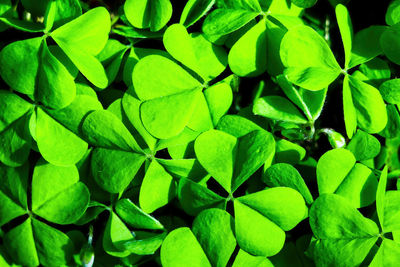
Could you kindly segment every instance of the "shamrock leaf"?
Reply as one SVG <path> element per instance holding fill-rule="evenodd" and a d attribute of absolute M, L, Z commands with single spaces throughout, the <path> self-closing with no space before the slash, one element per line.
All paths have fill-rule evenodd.
<path fill-rule="evenodd" d="M 345 198 L 356 208 L 368 206 L 374 202 L 377 185 L 377 179 L 371 170 L 363 164 L 356 163 L 356 159 L 350 151 L 342 148 L 338 148 L 329 151 L 322 155 L 318 162 L 316 171 L 317 171 L 318 190 L 320 195 L 328 193 L 335 193 Z M 330 171 L 335 169 L 335 172 Z"/>
<path fill-rule="evenodd" d="M 117 117 L 109 111 L 103 110 L 99 110 L 91 113 L 86 117 L 82 125 L 82 130 L 89 142 L 97 146 L 93 152 L 92 159 L 92 172 L 96 181 L 102 189 L 112 193 L 117 193 L 123 191 L 129 184 L 136 173 L 139 169 L 146 158 L 129 131 Z"/>
<path fill-rule="evenodd" d="M 1 220 L 2 225 L 17 217 L 29 215 L 22 223 L 5 233 L 4 237 L 9 254 L 16 263 L 31 266 L 39 265 L 39 261 L 42 265 L 60 264 L 59 265 L 67 264 L 72 255 L 73 245 L 68 236 L 56 229 L 40 221 L 37 217 L 45 219 L 50 222 L 61 224 L 67 224 L 75 222 L 82 216 L 89 204 L 89 192 L 85 185 L 79 181 L 78 171 L 75 166 L 65 167 L 60 167 L 47 163 L 41 158 L 33 170 L 31 200 L 32 206 L 29 211 L 27 206 L 28 174 L 27 164 L 15 169 L 1 165 L 2 186 L 0 188 L 0 198 L 2 199 Z M 19 253 L 22 246 L 24 250 L 24 254 Z"/>
<path fill-rule="evenodd" d="M 196 139 L 195 146 L 196 155 L 200 163 L 221 185 L 227 192 L 232 193 L 258 169 L 274 151 L 275 143 L 271 134 L 264 131 L 254 131 L 242 137 L 238 138 L 217 130 L 211 130 L 202 134 Z"/>
<path fill-rule="evenodd" d="M 193 223 L 192 231 L 186 227 L 179 228 L 169 233 L 164 242 L 161 248 L 161 261 L 164 266 L 174 266 L 190 264 L 192 266 L 226 266 L 234 251 L 236 246 L 236 242 L 233 231 L 233 220 L 229 213 L 219 209 L 207 209 L 199 214 L 196 218 Z M 242 266 L 243 263 L 250 264 L 250 266 L 272 266 L 269 260 L 264 257 L 253 256 L 240 249 L 238 254 L 235 256 L 235 260 L 232 266 Z"/>
<path fill-rule="evenodd" d="M 297 191 L 290 188 L 282 187 L 275 187 L 237 198 L 234 202 L 235 216 L 235 228 L 237 240 L 240 247 L 244 250 L 254 255 L 265 256 L 272 256 L 278 253 L 283 247 L 285 240 L 285 232 L 295 227 L 299 222 L 305 218 L 307 210 L 303 197 Z"/>
<path fill-rule="evenodd" d="M 323 194 L 314 203 L 310 210 L 310 225 L 314 234 L 317 239 L 313 251 L 313 257 L 318 265 L 338 265 L 353 266 L 361 264 L 377 240 L 379 235 L 379 230 L 376 224 L 371 220 L 366 218 L 341 196 L 330 194 Z"/>
<path fill-rule="evenodd" d="M 384 129 L 387 123 L 387 118 L 386 107 L 380 93 L 376 88 L 349 75 L 345 77 L 343 84 L 343 101 L 345 118 L 346 130 L 348 136 L 351 137 L 355 130 L 356 125 L 368 133 L 377 133 Z"/>
<path fill-rule="evenodd" d="M 219 95 L 226 95 L 228 101 L 223 101 L 224 105 L 230 104 L 231 97 L 229 91 L 229 85 L 223 81 L 207 88 L 202 92 L 204 86 L 195 78 L 177 64 L 168 58 L 156 55 L 150 55 L 140 60 L 135 66 L 132 77 L 136 94 L 143 102 L 140 106 L 140 114 L 143 124 L 150 134 L 163 140 L 180 134 L 186 126 L 195 131 L 204 131 L 212 128 L 213 122 L 210 113 L 215 113 L 208 107 L 207 103 L 213 101 L 208 99 L 206 93 L 210 89 L 210 97 L 216 97 Z M 224 70 L 225 66 L 219 62 L 219 58 L 223 57 L 222 51 L 215 47 L 217 52 L 213 51 L 214 47 L 210 44 L 200 37 L 190 37 L 182 27 L 183 26 L 173 25 L 167 29 L 164 39 L 164 44 L 173 57 L 187 66 L 191 67 L 195 61 L 200 67 L 194 70 L 207 81 L 215 77 Z M 184 40 L 181 45 L 188 49 L 188 53 L 182 54 L 170 44 L 177 38 Z M 229 106 L 224 107 L 219 105 L 218 113 L 222 107 L 225 113 Z M 148 73 L 150 70 L 153 74 L 149 80 Z M 213 62 L 210 66 L 209 62 Z M 160 116 L 161 112 L 164 116 Z"/>
<path fill-rule="evenodd" d="M 80 138 L 80 124 L 83 118 L 89 111 L 102 108 L 97 98 L 87 95 L 79 89 L 78 94 L 70 105 L 64 108 L 56 110 L 52 110 L 39 105 L 35 106 L 27 101 L 14 94 L 3 91 L 4 98 L 1 99 L 9 101 L 2 113 L 4 130 L 1 136 L 3 140 L 7 145 L 1 151 L 2 161 L 8 165 L 13 166 L 18 166 L 24 163 L 29 154 L 32 140 L 36 141 L 37 146 L 42 155 L 47 161 L 60 166 L 68 166 L 76 163 L 82 158 L 87 149 L 87 143 Z M 18 160 L 16 163 L 15 158 L 18 154 Z M 64 142 L 59 142 L 59 140 L 64 140 Z M 3 117 L 8 116 L 7 120 Z"/>

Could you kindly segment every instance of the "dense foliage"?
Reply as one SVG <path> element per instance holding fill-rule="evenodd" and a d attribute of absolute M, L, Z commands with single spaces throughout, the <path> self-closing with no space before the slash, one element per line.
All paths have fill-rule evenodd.
<path fill-rule="evenodd" d="M 400 2 L 324 0 L 130 0 L 123 1 L 35 0 L 0 0 L 0 266 L 187 266 L 194 267 L 217 266 L 251 267 L 266 266 L 400 266 L 400 113 L 400 67 Z"/>

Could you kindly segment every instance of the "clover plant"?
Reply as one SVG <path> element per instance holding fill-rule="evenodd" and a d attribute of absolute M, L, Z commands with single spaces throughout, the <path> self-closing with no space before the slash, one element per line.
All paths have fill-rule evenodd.
<path fill-rule="evenodd" d="M 197 0 L 180 1 L 160 0 L 42 0 L 0 0 L 0 266 L 107 266 L 226 267 L 348 266 L 397 267 L 400 261 L 400 80 L 400 0 L 379 2 L 340 0 Z"/>

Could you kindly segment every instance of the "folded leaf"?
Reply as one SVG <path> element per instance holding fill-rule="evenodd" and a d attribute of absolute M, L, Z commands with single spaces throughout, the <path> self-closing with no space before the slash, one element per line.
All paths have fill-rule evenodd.
<path fill-rule="evenodd" d="M 303 124 L 308 123 L 304 116 L 300 112 L 291 102 L 284 98 L 280 96 L 266 96 L 261 98 L 258 98 L 254 104 L 253 109 L 254 114 L 263 116 L 271 119 L 290 122 Z"/>
<path fill-rule="evenodd" d="M 268 185 L 273 186 L 284 186 L 292 188 L 298 191 L 303 196 L 307 203 L 307 204 L 311 204 L 313 202 L 313 198 L 308 188 L 300 174 L 292 165 L 285 163 L 277 163 L 268 168 L 261 179 Z"/>
<path fill-rule="evenodd" d="M 148 0 L 144 1 L 136 0 L 127 0 L 124 5 L 124 12 L 128 21 L 135 27 L 141 29 L 150 28 L 151 31 L 157 31 L 161 30 L 164 26 L 170 19 L 172 15 L 172 6 L 169 0 Z"/>
<path fill-rule="evenodd" d="M 100 52 L 106 44 L 111 25 L 108 11 L 103 7 L 100 7 L 92 9 L 79 17 L 60 27 L 51 33 L 51 36 L 86 78 L 99 88 L 105 88 L 108 84 L 107 76 L 101 64 L 94 56 L 100 53 Z"/>

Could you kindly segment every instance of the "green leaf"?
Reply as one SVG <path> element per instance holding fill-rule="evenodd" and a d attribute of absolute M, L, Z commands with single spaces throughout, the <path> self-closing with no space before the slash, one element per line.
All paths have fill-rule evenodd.
<path fill-rule="evenodd" d="M 384 230 L 385 216 L 384 218 L 385 212 L 385 196 L 386 192 L 387 180 L 388 167 L 386 166 L 385 166 L 380 176 L 378 186 L 376 193 L 376 210 L 377 214 L 382 230 Z"/>
<path fill-rule="evenodd" d="M 258 98 L 255 102 L 253 108 L 253 113 L 256 115 L 260 115 L 271 119 L 296 123 L 303 124 L 307 123 L 307 121 L 297 108 L 288 100 L 282 97 L 278 96 L 264 96 L 266 97 Z"/>
<path fill-rule="evenodd" d="M 15 263 L 24 265 L 29 266 L 39 266 L 39 258 L 35 246 L 35 242 L 33 234 L 32 221 L 29 217 L 26 221 L 9 231 L 4 237 L 4 242 L 6 242 L 8 252 L 11 257 Z"/>
<path fill-rule="evenodd" d="M 243 196 L 236 199 L 247 206 L 258 212 L 273 222 L 283 230 L 288 231 L 294 228 L 298 223 L 304 219 L 307 212 L 307 207 L 301 194 L 292 188 L 284 187 L 274 187 L 254 193 Z"/>
<path fill-rule="evenodd" d="M 367 79 L 366 82 L 376 87 L 378 87 L 385 81 L 391 78 L 391 72 L 389 66 L 387 62 L 379 58 L 375 58 L 365 63 L 360 66 L 360 71 L 368 77 L 368 81 Z"/>
<path fill-rule="evenodd" d="M 358 130 L 354 137 L 351 140 L 347 147 L 347 149 L 351 151 L 354 155 L 357 161 L 361 161 L 374 158 L 378 155 L 381 149 L 381 146 L 379 141 L 373 136 L 368 134 L 361 130 Z"/>
<path fill-rule="evenodd" d="M 111 193 L 119 193 L 126 189 L 142 165 L 145 160 L 145 155 L 137 153 L 103 148 L 94 148 L 91 161 L 91 167 L 94 178 L 98 185 L 104 190 Z"/>
<path fill-rule="evenodd" d="M 155 253 L 161 245 L 163 241 L 167 234 L 166 232 L 160 234 L 158 233 L 153 233 L 140 231 L 136 231 L 135 234 L 135 239 L 134 239 L 120 243 L 118 246 L 122 246 L 125 250 L 127 250 L 132 253 L 139 255 L 150 255 Z"/>
<path fill-rule="evenodd" d="M 195 79 L 178 65 L 168 58 L 158 55 L 151 55 L 143 58 L 136 64 L 132 76 L 133 84 L 137 95 L 140 100 L 149 100 L 154 98 L 177 94 L 186 90 L 190 90 L 201 86 L 200 82 Z M 151 76 L 147 75 L 152 72 Z"/>
<path fill-rule="evenodd" d="M 368 133 L 377 133 L 384 129 L 387 123 L 387 118 L 386 107 L 383 100 L 381 95 L 376 88 L 357 79 L 349 75 L 349 85 L 351 92 L 354 105 L 357 115 L 357 123 L 359 127 Z"/>
<path fill-rule="evenodd" d="M 78 171 L 75 166 L 65 167 L 58 167 L 45 162 L 44 160 L 39 160 L 34 169 L 32 181 L 32 211 L 36 214 L 49 221 L 59 224 L 70 224 L 78 220 L 83 215 L 89 204 L 89 191 L 85 185 L 79 181 L 79 176 Z"/>
<path fill-rule="evenodd" d="M 194 52 L 193 46 L 193 42 L 185 27 L 180 24 L 173 24 L 167 28 L 164 34 L 163 38 L 163 42 L 164 46 L 170 55 L 172 55 L 175 59 L 194 71 L 199 74 L 200 74 L 197 62 L 198 61 Z M 185 51 L 184 53 L 181 51 Z"/>
<path fill-rule="evenodd" d="M 202 97 L 200 89 L 196 88 L 191 90 L 186 90 L 181 93 L 153 99 L 143 102 L 140 107 L 141 111 L 141 118 L 144 125 L 149 132 L 154 136 L 161 139 L 166 139 L 178 135 L 190 121 L 200 97 Z M 163 111 L 162 116 L 159 114 Z"/>
<path fill-rule="evenodd" d="M 300 174 L 292 165 L 285 163 L 277 163 L 268 168 L 261 179 L 268 185 L 276 187 L 279 186 L 284 186 L 292 188 L 300 192 L 308 204 L 310 204 L 313 202 L 313 198 L 308 188 Z"/>
<path fill-rule="evenodd" d="M 260 256 L 254 256 L 248 253 L 241 249 L 240 249 L 238 253 L 232 266 L 235 267 L 245 266 L 252 267 L 271 267 L 275 266 L 268 260 L 270 259 Z"/>
<path fill-rule="evenodd" d="M 198 159 L 200 163 L 221 185 L 227 192 L 233 192 L 259 168 L 274 151 L 275 143 L 271 134 L 265 131 L 254 131 L 238 139 L 228 134 L 215 130 L 210 130 L 200 135 L 196 140 L 194 148 Z"/>
<path fill-rule="evenodd" d="M 30 39 L 13 42 L 1 50 L 0 55 L 0 75 L 9 86 L 18 92 L 34 96 L 36 86 L 36 78 L 39 68 L 39 53 L 42 42 L 42 38 L 38 37 Z"/>
<path fill-rule="evenodd" d="M 283 247 L 285 240 L 285 235 L 284 231 L 271 221 L 260 213 L 243 204 L 239 201 L 235 201 L 234 204 L 236 238 L 239 245 L 242 249 L 254 255 L 268 257 L 277 254 Z"/>
<path fill-rule="evenodd" d="M 164 57 L 156 55 L 152 55 L 144 58 L 137 63 L 134 69 L 132 77 L 136 93 L 140 99 L 144 101 L 140 107 L 141 120 L 146 129 L 154 136 L 161 139 L 166 139 L 175 136 L 181 132 L 188 123 L 193 113 L 201 93 L 201 84 L 178 65 L 172 61 Z M 148 72 L 155 73 L 149 79 Z"/>
<path fill-rule="evenodd" d="M 235 160 L 237 152 L 237 139 L 230 135 L 220 131 L 211 130 L 202 134 L 196 139 L 195 148 L 196 156 L 201 164 L 218 182 L 227 192 L 231 191 L 233 172 L 234 174 Z"/>
<path fill-rule="evenodd" d="M 379 90 L 384 100 L 389 103 L 394 104 L 400 104 L 400 79 L 393 79 L 385 82 L 380 85 Z"/>
<path fill-rule="evenodd" d="M 163 225 L 157 220 L 153 217 L 147 214 L 128 199 L 121 199 L 116 203 L 115 208 L 116 213 L 123 219 L 126 223 L 135 228 L 142 229 L 156 230 L 160 230 L 164 229 Z"/>
<path fill-rule="evenodd" d="M 170 19 L 172 15 L 172 6 L 169 0 L 148 0 L 144 1 L 136 0 L 127 0 L 124 5 L 123 9 L 127 19 L 134 27 L 142 29 L 150 28 L 151 31 L 155 32 L 161 30 L 167 23 Z"/>
<path fill-rule="evenodd" d="M 36 98 L 47 107 L 55 109 L 59 109 L 68 106 L 74 99 L 76 95 L 76 88 L 74 80 L 70 73 L 58 59 L 52 55 L 47 46 L 46 42 L 43 42 L 41 54 L 41 64 L 38 73 L 38 89 L 35 98 Z"/>
<path fill-rule="evenodd" d="M 400 116 L 398 110 L 395 105 L 391 104 L 388 104 L 386 108 L 387 108 L 388 123 L 387 124 L 385 128 L 380 134 L 381 135 L 387 138 L 394 138 L 398 136 L 400 127 Z"/>
<path fill-rule="evenodd" d="M 400 1 L 396 0 L 392 1 L 388 7 L 385 18 L 386 23 L 391 26 L 400 22 Z"/>
<path fill-rule="evenodd" d="M 222 82 L 209 87 L 203 91 L 212 122 L 214 126 L 217 125 L 223 115 L 227 113 L 232 103 L 233 97 L 232 90 L 229 84 L 225 83 L 226 82 Z"/>
<path fill-rule="evenodd" d="M 400 211 L 399 207 L 400 199 L 400 195 L 398 190 L 390 190 L 385 193 L 384 200 L 385 201 L 384 206 L 383 223 L 382 228 L 384 232 L 392 232 L 399 231 L 400 229 Z"/>
<path fill-rule="evenodd" d="M 210 190 L 206 187 L 188 179 L 181 178 L 178 185 L 178 198 L 182 207 L 187 214 L 194 216 L 203 210 L 211 208 L 218 208 L 225 209 L 226 203 L 226 199 L 216 194 Z"/>
<path fill-rule="evenodd" d="M 391 26 L 384 31 L 381 36 L 380 40 L 380 44 L 382 48 L 383 52 L 389 60 L 396 64 L 400 65 L 400 57 L 398 53 L 397 52 L 400 46 L 400 40 L 399 36 L 400 30 L 400 23 L 398 23 Z"/>
<path fill-rule="evenodd" d="M 77 0 L 56 0 L 55 2 L 55 6 L 56 12 L 54 20 L 54 27 L 56 28 L 61 26 L 71 21 L 82 14 L 82 9 L 79 1 Z"/>
<path fill-rule="evenodd" d="M 175 197 L 176 193 L 176 188 L 175 183 L 172 176 L 154 159 L 150 164 L 147 170 L 143 179 L 142 184 L 140 188 L 139 199 L 140 206 L 146 213 L 151 213 L 157 209 L 166 205 Z"/>
<path fill-rule="evenodd" d="M 317 264 L 323 266 L 333 265 L 356 266 L 360 265 L 378 238 L 379 232 L 377 225 L 371 220 L 366 218 L 349 203 L 343 198 L 339 196 L 331 194 L 323 194 L 314 203 L 310 210 L 310 225 L 314 234 L 317 239 L 313 251 L 313 256 Z"/>
<path fill-rule="evenodd" d="M 203 34 L 191 33 L 190 35 L 192 42 L 194 53 L 196 57 L 199 71 L 199 75 L 203 77 L 205 81 L 209 81 L 215 78 L 221 74 L 225 69 L 228 64 L 228 56 L 224 48 L 213 44 L 206 39 Z"/>
<path fill-rule="evenodd" d="M 347 9 L 344 5 L 340 4 L 338 4 L 335 8 L 336 17 L 343 43 L 345 55 L 345 62 L 344 67 L 346 70 L 349 66 L 352 54 L 352 45 L 353 33 L 352 24 L 349 13 Z"/>
<path fill-rule="evenodd" d="M 317 3 L 317 0 L 291 0 L 292 3 L 299 7 L 304 8 L 309 8 L 313 6 Z"/>
<path fill-rule="evenodd" d="M 238 138 L 243 136 L 253 131 L 258 130 L 265 130 L 252 121 L 241 116 L 237 115 L 233 115 L 229 114 L 222 117 L 217 126 L 217 129 L 225 132 Z"/>
<path fill-rule="evenodd" d="M 216 9 L 206 17 L 202 27 L 202 30 L 209 41 L 214 41 L 223 36 L 233 32 L 241 28 L 252 20 L 260 14 L 260 13 L 252 11 L 240 9 Z"/>
<path fill-rule="evenodd" d="M 285 139 L 281 139 L 277 141 L 276 142 L 276 147 L 275 160 L 277 163 L 282 162 L 292 164 L 296 164 L 304 158 L 306 154 L 306 150 L 302 147 L 299 145 L 295 143 L 293 143 Z"/>
<path fill-rule="evenodd" d="M 384 239 L 379 249 L 374 258 L 369 266 L 373 267 L 384 266 L 396 266 L 397 264 L 400 260 L 400 245 L 396 242 L 392 240 L 388 239 Z"/>
<path fill-rule="evenodd" d="M 319 191 L 320 195 L 327 193 L 335 193 L 340 195 L 346 199 L 357 208 L 368 206 L 374 202 L 377 186 L 377 181 L 375 176 L 369 168 L 361 164 L 357 163 L 355 164 L 356 159 L 352 153 L 348 150 L 339 148 L 328 151 L 319 159 L 317 166 L 317 178 Z M 335 169 L 335 172 L 330 171 Z"/>
<path fill-rule="evenodd" d="M 217 5 L 219 8 L 232 9 L 241 9 L 253 11 L 261 11 L 261 5 L 259 1 L 257 0 L 241 0 L 237 1 L 223 0 L 219 0 L 217 1 Z"/>
<path fill-rule="evenodd" d="M 127 250 L 123 250 L 116 247 L 115 244 L 120 244 L 130 240 L 134 237 L 127 227 L 117 215 L 113 212 L 111 212 L 104 231 L 103 238 L 102 242 L 104 250 L 109 254 L 115 257 L 125 257 L 131 254 L 131 252 Z"/>
<path fill-rule="evenodd" d="M 77 163 L 87 151 L 88 144 L 77 136 L 77 135 L 65 127 L 40 108 L 36 108 L 36 139 L 39 150 L 43 157 L 49 162 L 55 165 L 64 166 L 68 166 Z M 61 143 L 60 140 L 64 140 Z"/>
<path fill-rule="evenodd" d="M 211 266 L 210 262 L 208 261 L 207 257 L 196 238 L 188 227 L 182 227 L 174 230 L 168 234 L 164 241 L 162 245 L 160 254 L 161 260 L 162 265 L 166 267 L 183 266 L 204 267 Z"/>
<path fill-rule="evenodd" d="M 110 30 L 110 19 L 108 11 L 103 7 L 99 7 L 90 10 L 84 14 L 68 23 L 60 27 L 51 33 L 51 36 L 85 77 L 96 86 L 100 88 L 105 88 L 108 84 L 107 76 L 102 65 L 94 56 L 98 54 L 106 44 L 108 38 L 108 34 Z"/>
<path fill-rule="evenodd" d="M 2 165 L 0 165 L 0 200 L 2 204 L 0 208 L 0 225 L 3 225 L 27 212 L 27 199 L 28 177 L 28 165 L 26 164 L 17 168 L 13 168 Z"/>
<path fill-rule="evenodd" d="M 286 68 L 284 72 L 288 80 L 297 85 L 306 89 L 313 90 L 320 90 L 327 87 L 337 78 L 341 71 L 341 69 L 325 40 L 311 28 L 307 26 L 300 26 L 289 29 L 283 38 L 281 43 L 280 54 L 282 62 Z"/>
<path fill-rule="evenodd" d="M 229 53 L 229 65 L 233 73 L 239 76 L 245 76 L 250 77 L 257 76 L 261 74 L 266 71 L 267 65 L 267 42 L 266 25 L 264 20 L 260 20 L 257 24 L 244 34 L 232 47 Z"/>
<path fill-rule="evenodd" d="M 370 60 L 383 53 L 380 43 L 381 36 L 387 27 L 385 26 L 378 26 L 374 25 L 364 29 L 356 33 L 354 37 L 353 43 L 351 60 L 349 64 L 349 69 L 363 63 L 367 62 Z"/>
<path fill-rule="evenodd" d="M 349 138 L 352 138 L 354 133 L 356 132 L 357 124 L 357 115 L 356 110 L 354 106 L 352 94 L 349 80 L 349 76 L 345 75 L 343 82 L 343 107 L 346 133 Z"/>
<path fill-rule="evenodd" d="M 88 90 L 88 92 L 80 92 L 80 86 L 77 87 L 78 91 L 77 92 L 78 94 L 70 105 L 62 109 L 55 110 L 47 109 L 46 110 L 47 113 L 56 120 L 64 125 L 68 129 L 74 133 L 81 135 L 81 127 L 84 119 L 91 111 L 98 110 L 102 110 L 102 105 L 97 99 L 96 94 L 94 97 L 91 93 L 95 93 L 90 87 L 83 90 Z"/>
<path fill-rule="evenodd" d="M 355 164 L 356 160 L 353 154 L 349 151 L 342 148 L 331 150 L 322 155 L 318 162 L 317 167 L 318 190 L 320 195 L 327 193 L 332 193 L 336 191 L 336 190 L 351 171 Z M 333 169 L 336 172 L 332 172 Z"/>
<path fill-rule="evenodd" d="M 105 110 L 97 110 L 90 113 L 85 119 L 82 125 L 82 130 L 85 137 L 90 143 L 98 147 L 127 151 L 139 152 L 142 151 L 129 131 L 123 124 L 114 114 L 109 111 Z"/>
<path fill-rule="evenodd" d="M 27 266 L 35 266 L 39 265 L 39 261 L 44 266 L 49 266 L 54 265 L 59 266 L 68 264 L 71 259 L 74 249 L 74 245 L 67 235 L 51 227 L 46 224 L 35 219 L 28 218 L 21 224 L 9 231 L 4 237 L 7 245 L 7 249 L 15 263 L 21 264 Z"/>
<path fill-rule="evenodd" d="M 184 25 L 185 27 L 189 27 L 195 23 L 201 18 L 211 9 L 214 4 L 215 0 L 188 0 L 181 14 L 180 20 L 180 24 Z"/>
<path fill-rule="evenodd" d="M 203 80 L 208 81 L 218 76 L 225 68 L 227 64 L 227 56 L 225 51 L 221 48 L 210 43 L 200 34 L 193 34 L 189 35 L 184 26 L 180 24 L 174 24 L 168 27 L 163 37 L 163 42 L 166 49 L 174 58 L 201 76 Z"/>
<path fill-rule="evenodd" d="M 1 131 L 0 132 L 0 142 L 2 145 L 0 148 L 0 161 L 5 164 L 12 167 L 20 166 L 25 163 L 28 158 L 31 149 L 32 139 L 29 133 L 28 126 L 30 113 L 21 117 L 14 121 Z M 11 111 L 13 107 L 11 107 L 10 110 Z M 17 111 L 18 113 L 21 111 Z"/>
<path fill-rule="evenodd" d="M 211 208 L 203 211 L 194 219 L 192 230 L 208 258 L 212 266 L 226 266 L 236 246 L 236 240 L 234 234 L 234 221 L 230 214 L 220 209 Z"/>
<path fill-rule="evenodd" d="M 292 84 L 288 81 L 284 75 L 279 75 L 277 78 L 278 83 L 288 98 L 302 110 L 307 119 L 315 121 L 320 115 L 322 111 L 325 101 L 327 93 L 327 88 L 317 91 L 312 91 L 301 88 L 297 88 Z"/>

